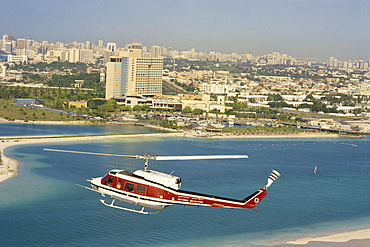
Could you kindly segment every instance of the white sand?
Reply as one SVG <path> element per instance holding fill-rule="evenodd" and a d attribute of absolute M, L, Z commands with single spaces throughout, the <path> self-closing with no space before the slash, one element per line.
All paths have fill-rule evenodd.
<path fill-rule="evenodd" d="M 161 133 L 135 134 L 121 135 L 90 136 L 76 137 L 71 136 L 69 137 L 36 136 L 28 137 L 0 137 L 0 147 L 2 162 L 3 166 L 0 166 L 0 183 L 9 178 L 16 176 L 18 173 L 18 161 L 15 160 L 4 155 L 3 152 L 8 146 L 19 145 L 40 143 L 61 142 L 83 141 L 90 140 L 117 139 L 122 138 L 158 137 L 169 137 L 174 136 L 196 138 L 210 138 L 214 139 L 219 138 L 238 138 L 249 139 L 264 138 L 262 139 L 271 138 L 336 138 L 341 137 L 340 135 L 323 132 L 300 132 L 288 134 L 272 135 L 260 135 L 256 134 L 250 135 L 237 135 L 214 133 L 208 133 L 205 135 L 198 135 L 190 131 L 191 132 Z"/>
<path fill-rule="evenodd" d="M 338 138 L 343 136 L 339 136 L 341 135 L 331 133 L 323 132 L 296 132 L 298 133 L 281 134 L 277 135 L 273 134 L 269 135 L 263 134 L 262 135 L 254 134 L 248 135 L 250 134 L 244 135 L 218 135 L 206 136 L 209 138 L 231 138 L 236 139 L 234 138 L 245 139 L 255 139 L 259 138 L 266 139 L 272 139 L 281 138 L 279 139 L 286 138 Z"/>
<path fill-rule="evenodd" d="M 0 138 L 4 139 L 0 141 L 0 147 L 2 162 L 3 166 L 0 166 L 0 183 L 5 180 L 15 176 L 18 174 L 18 161 L 15 160 L 4 155 L 3 152 L 7 147 L 15 145 L 34 144 L 39 143 L 62 142 L 82 141 L 91 140 L 116 139 L 123 138 L 159 137 L 172 137 L 174 136 L 196 138 L 210 138 L 214 139 L 219 138 L 240 138 L 247 139 L 264 138 L 262 139 L 271 138 L 336 138 L 340 137 L 339 135 L 325 132 L 298 132 L 293 134 L 273 135 L 260 135 L 256 134 L 250 135 L 237 135 L 208 133 L 206 136 L 202 135 L 195 135 L 191 132 L 178 132 L 176 133 L 157 133 L 139 134 L 117 135 L 94 136 L 72 137 L 74 136 L 66 137 L 57 137 L 48 136 L 28 137 L 0 137 Z"/>
<path fill-rule="evenodd" d="M 302 245 L 307 244 L 314 241 L 317 242 L 332 242 L 336 243 L 343 242 L 347 242 L 351 240 L 361 240 L 370 239 L 370 229 L 360 229 L 362 230 L 357 230 L 338 233 L 328 235 L 324 236 L 307 238 L 302 238 L 295 240 L 286 242 L 288 243 L 286 244 L 293 244 Z"/>
<path fill-rule="evenodd" d="M 11 158 L 4 155 L 4 150 L 8 147 L 16 145 L 34 144 L 41 143 L 67 142 L 95 140 L 111 139 L 130 138 L 154 137 L 158 137 L 167 136 L 165 137 L 174 136 L 183 136 L 183 133 L 149 133 L 147 134 L 118 135 L 95 136 L 71 137 L 57 137 L 59 138 L 51 137 L 11 137 L 3 138 L 3 140 L 0 140 L 0 148 L 2 164 L 0 167 L 0 183 L 18 174 L 18 168 L 17 170 L 19 164 L 17 160 Z"/>

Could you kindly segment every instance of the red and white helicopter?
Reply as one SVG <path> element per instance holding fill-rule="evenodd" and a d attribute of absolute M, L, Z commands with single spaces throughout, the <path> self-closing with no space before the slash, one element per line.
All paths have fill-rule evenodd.
<path fill-rule="evenodd" d="M 147 154 L 142 156 L 138 155 L 125 155 L 85 152 L 64 150 L 52 149 L 43 149 L 46 151 L 51 151 L 82 154 L 88 154 L 132 158 L 145 160 L 144 169 L 133 172 L 117 169 L 110 170 L 104 177 L 99 177 L 88 180 L 92 188 L 81 186 L 85 188 L 102 194 L 102 196 L 109 195 L 113 200 L 109 204 L 102 199 L 100 200 L 104 205 L 133 212 L 145 214 L 151 214 L 156 213 L 171 205 L 179 204 L 184 205 L 213 207 L 254 209 L 267 194 L 266 189 L 280 176 L 279 172 L 273 170 L 269 177 L 265 186 L 254 193 L 241 200 L 238 200 L 216 196 L 181 190 L 181 178 L 168 174 L 147 169 L 149 160 L 186 160 L 209 159 L 229 159 L 248 158 L 248 155 L 212 155 L 190 156 L 151 156 Z M 141 210 L 132 209 L 114 205 L 116 200 L 135 205 L 142 206 Z M 157 212 L 144 211 L 145 208 L 153 209 Z"/>

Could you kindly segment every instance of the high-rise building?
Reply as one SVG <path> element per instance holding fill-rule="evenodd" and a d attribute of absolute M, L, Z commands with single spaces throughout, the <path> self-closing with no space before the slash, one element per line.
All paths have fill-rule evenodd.
<path fill-rule="evenodd" d="M 91 50 L 91 42 L 90 41 L 86 41 L 85 44 L 85 49 L 87 50 Z"/>
<path fill-rule="evenodd" d="M 26 39 L 22 38 L 18 38 L 17 41 L 16 49 L 26 49 Z"/>
<path fill-rule="evenodd" d="M 330 67 L 334 67 L 334 62 L 335 58 L 334 57 L 330 57 L 329 60 L 329 65 Z"/>
<path fill-rule="evenodd" d="M 117 47 L 116 43 L 107 43 L 107 50 L 112 52 L 116 51 Z"/>
<path fill-rule="evenodd" d="M 111 56 L 109 62 L 106 63 L 106 99 L 111 99 L 117 97 L 121 97 L 124 93 L 124 91 L 121 84 L 122 62 L 122 58 L 120 57 Z"/>
<path fill-rule="evenodd" d="M 162 56 L 162 51 L 161 47 L 160 47 L 156 45 L 155 45 L 151 47 L 150 50 L 151 57 L 157 57 Z"/>
<path fill-rule="evenodd" d="M 110 61 L 107 63 L 106 90 L 106 99 L 110 99 L 120 97 L 127 95 L 139 94 L 144 95 L 151 95 L 162 94 L 162 84 L 163 62 L 163 58 L 146 57 L 142 57 L 141 45 L 135 44 L 136 45 L 131 47 L 139 48 L 141 49 L 129 49 L 125 56 L 120 57 L 114 56 L 110 57 Z"/>
<path fill-rule="evenodd" d="M 4 50 L 6 53 L 12 53 L 13 49 L 13 45 L 11 41 L 5 41 Z"/>
<path fill-rule="evenodd" d="M 70 49 L 69 52 L 69 62 L 72 63 L 76 63 L 80 62 L 80 50 L 78 49 L 72 48 L 74 49 Z"/>
<path fill-rule="evenodd" d="M 30 49 L 33 44 L 33 39 L 32 41 L 31 37 L 27 37 L 26 42 L 26 49 Z"/>
<path fill-rule="evenodd" d="M 80 54 L 79 61 L 80 62 L 84 63 L 89 64 L 95 63 L 94 54 L 93 50 L 80 50 Z"/>
<path fill-rule="evenodd" d="M 64 44 L 60 42 L 56 42 L 55 45 L 55 49 L 60 49 L 60 50 L 64 48 Z"/>

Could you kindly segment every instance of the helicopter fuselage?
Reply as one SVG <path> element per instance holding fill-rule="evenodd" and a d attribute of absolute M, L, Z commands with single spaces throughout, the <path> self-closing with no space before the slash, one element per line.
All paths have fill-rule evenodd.
<path fill-rule="evenodd" d="M 248 155 L 201 155 L 179 156 L 150 156 L 149 154 L 141 155 L 129 155 L 101 153 L 78 151 L 52 149 L 44 148 L 45 151 L 108 156 L 141 159 L 145 161 L 143 170 L 138 170 L 133 172 L 122 170 L 114 169 L 108 172 L 107 176 L 94 178 L 90 180 L 91 188 L 80 185 L 82 187 L 102 194 L 103 196 L 108 195 L 113 199 L 110 204 L 101 199 L 100 201 L 106 206 L 144 214 L 152 214 L 143 209 L 150 208 L 159 211 L 171 205 L 178 204 L 185 205 L 211 207 L 232 208 L 247 208 L 254 209 L 262 200 L 267 195 L 266 191 L 271 185 L 280 175 L 278 171 L 272 170 L 265 186 L 242 200 L 239 200 L 187 191 L 180 190 L 181 184 L 181 178 L 168 174 L 156 171 L 148 170 L 148 164 L 149 160 L 160 160 L 164 161 L 175 160 L 184 160 L 235 159 L 248 158 Z M 142 210 L 137 210 L 114 205 L 116 200 L 136 205 L 141 206 Z"/>
<path fill-rule="evenodd" d="M 233 208 L 253 208 L 267 195 L 266 188 L 262 188 L 251 195 L 242 200 L 238 200 L 188 191 L 180 190 L 181 183 L 181 179 L 171 175 L 149 170 L 139 170 L 135 172 L 131 172 L 123 170 L 112 170 L 104 177 L 95 178 L 90 181 L 92 189 L 102 194 L 111 196 L 113 199 L 151 209 L 161 210 L 171 205 L 177 204 L 197 206 Z"/>

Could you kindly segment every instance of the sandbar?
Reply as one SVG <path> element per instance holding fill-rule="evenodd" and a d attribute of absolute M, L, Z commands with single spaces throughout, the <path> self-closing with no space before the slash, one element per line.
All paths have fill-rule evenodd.
<path fill-rule="evenodd" d="M 366 229 L 352 230 L 328 234 L 320 236 L 299 238 L 300 239 L 285 241 L 286 245 L 280 245 L 285 247 L 300 245 L 313 247 L 311 246 L 347 246 L 370 246 L 370 228 Z"/>
<path fill-rule="evenodd" d="M 18 161 L 4 155 L 3 151 L 8 147 L 16 145 L 34 144 L 41 143 L 68 142 L 111 139 L 130 138 L 157 137 L 173 137 L 196 138 L 223 139 L 227 138 L 234 139 L 251 139 L 284 138 L 339 138 L 344 136 L 336 134 L 324 132 L 306 132 L 288 133 L 276 135 L 260 134 L 237 135 L 208 133 L 204 134 L 197 134 L 194 132 L 188 131 L 186 132 L 154 133 L 139 134 L 107 135 L 72 136 L 62 137 L 64 136 L 27 136 L 11 137 L 13 136 L 0 137 L 0 156 L 2 164 L 0 167 L 0 183 L 18 174 Z"/>
<path fill-rule="evenodd" d="M 86 141 L 93 140 L 93 141 L 98 140 L 116 139 L 125 138 L 132 138 L 155 137 L 168 137 L 183 136 L 183 133 L 148 133 L 146 134 L 137 134 L 115 135 L 111 135 L 71 136 L 66 137 L 50 136 L 40 136 L 10 137 L 1 137 L 0 144 L 0 153 L 1 161 L 2 165 L 0 165 L 0 183 L 4 181 L 17 175 L 18 173 L 18 161 L 5 155 L 4 154 L 4 150 L 8 147 L 18 145 L 32 144 L 45 143 L 68 142 Z"/>

